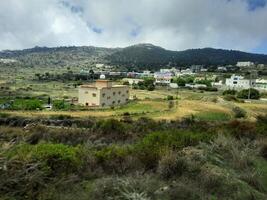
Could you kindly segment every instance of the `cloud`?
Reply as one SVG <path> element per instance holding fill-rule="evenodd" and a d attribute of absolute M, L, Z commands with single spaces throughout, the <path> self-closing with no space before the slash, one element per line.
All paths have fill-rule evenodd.
<path fill-rule="evenodd" d="M 0 1 L 0 49 L 14 49 L 29 48 L 35 46 L 42 46 L 87 45 L 114 47 L 121 46 L 121 47 L 137 43 L 150 43 L 174 50 L 181 50 L 189 48 L 213 47 L 217 48 L 238 49 L 248 51 L 257 51 L 257 48 L 263 49 L 263 45 L 265 45 L 267 40 L 267 26 L 266 28 L 267 11 L 266 0 L 170 0 L 166 1 L 160 0 L 37 0 L 11 0 L 7 1 Z"/>

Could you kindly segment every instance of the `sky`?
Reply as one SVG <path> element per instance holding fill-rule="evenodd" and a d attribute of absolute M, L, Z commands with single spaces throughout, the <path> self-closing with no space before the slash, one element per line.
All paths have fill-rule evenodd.
<path fill-rule="evenodd" d="M 46 46 L 50 47 L 61 46 L 90 46 L 113 47 L 123 47 L 139 43 L 151 43 L 172 50 L 179 50 L 208 47 L 239 50 L 251 52 L 267 54 L 267 0 L 7 0 L 0 0 L 0 50 L 31 48 L 35 46 Z"/>

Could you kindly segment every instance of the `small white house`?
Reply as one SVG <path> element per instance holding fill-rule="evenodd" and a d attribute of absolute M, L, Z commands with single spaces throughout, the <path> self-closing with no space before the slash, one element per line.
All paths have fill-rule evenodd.
<path fill-rule="evenodd" d="M 235 65 L 238 67 L 249 67 L 254 66 L 254 63 L 249 61 L 245 62 L 239 62 Z"/>
<path fill-rule="evenodd" d="M 226 86 L 230 89 L 248 89 L 252 87 L 255 87 L 256 85 L 256 80 L 254 79 L 246 79 L 242 76 L 238 76 L 234 74 L 230 77 L 232 78 L 226 79 Z"/>
<path fill-rule="evenodd" d="M 139 84 L 137 83 L 142 82 L 145 80 L 141 79 L 129 78 L 125 78 L 121 80 L 124 82 L 128 82 L 130 84 L 128 85 Z"/>
<path fill-rule="evenodd" d="M 154 75 L 155 80 L 155 84 L 165 85 L 169 85 L 170 84 L 173 77 L 173 74 L 169 72 L 164 72 L 166 73 L 160 72 L 156 72 Z"/>

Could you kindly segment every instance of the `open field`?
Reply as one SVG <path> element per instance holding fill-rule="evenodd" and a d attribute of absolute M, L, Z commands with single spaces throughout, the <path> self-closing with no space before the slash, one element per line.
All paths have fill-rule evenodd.
<path fill-rule="evenodd" d="M 254 120 L 257 115 L 258 115 L 267 113 L 267 103 L 262 101 L 255 101 L 248 103 L 239 103 L 223 101 L 221 92 L 206 92 L 195 90 L 162 88 L 160 87 L 153 91 L 139 90 L 130 89 L 130 99 L 137 99 L 127 105 L 126 105 L 112 109 L 88 109 L 84 108 L 84 111 L 72 109 L 71 111 L 66 110 L 58 111 L 48 111 L 44 110 L 40 111 L 9 111 L 5 110 L 1 111 L 7 113 L 18 116 L 37 117 L 48 117 L 54 115 L 67 115 L 79 118 L 95 117 L 102 118 L 121 118 L 125 113 L 129 113 L 133 118 L 137 118 L 143 116 L 152 118 L 158 120 L 174 120 L 193 115 L 199 119 L 212 120 L 228 120 L 233 118 L 232 108 L 237 106 L 243 109 L 247 112 L 247 119 Z M 63 67 L 58 69 L 48 68 L 34 68 L 11 68 L 1 69 L 0 80 L 0 86 L 7 89 L 1 89 L 0 94 L 1 97 L 14 98 L 18 96 L 27 97 L 42 97 L 44 102 L 50 96 L 52 100 L 59 99 L 67 99 L 65 100 L 77 99 L 78 92 L 77 81 L 70 81 L 66 82 L 58 81 L 40 81 L 34 80 L 36 73 L 64 73 L 70 70 L 76 72 L 80 70 L 77 66 L 69 69 Z M 169 107 L 169 101 L 166 100 L 168 96 L 174 96 L 173 105 L 170 109 Z M 0 103 L 3 103 L 3 99 L 0 99 Z"/>

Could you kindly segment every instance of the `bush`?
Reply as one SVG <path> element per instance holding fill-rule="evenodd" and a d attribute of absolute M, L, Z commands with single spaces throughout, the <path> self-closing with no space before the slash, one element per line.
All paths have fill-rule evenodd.
<path fill-rule="evenodd" d="M 168 102 L 170 100 L 174 100 L 174 97 L 172 95 L 168 95 L 167 98 Z"/>
<path fill-rule="evenodd" d="M 260 97 L 260 92 L 257 90 L 252 88 L 250 89 L 240 90 L 242 91 L 238 92 L 237 97 L 243 99 L 249 99 L 247 98 L 254 99 L 259 99 Z M 249 96 L 250 93 L 250 98 Z"/>
<path fill-rule="evenodd" d="M 108 119 L 106 120 L 105 120 L 98 122 L 97 126 L 101 133 L 107 135 L 113 135 L 118 138 L 125 137 L 127 132 L 127 128 L 125 124 L 124 123 L 119 121 L 115 119 Z M 114 134 L 116 134 L 115 136 Z"/>
<path fill-rule="evenodd" d="M 226 95 L 231 95 L 235 96 L 237 92 L 238 91 L 234 90 L 228 89 L 230 90 L 225 90 L 223 93 L 224 97 Z"/>
<path fill-rule="evenodd" d="M 64 102 L 66 101 L 62 100 L 54 100 L 53 103 L 53 108 L 57 110 L 62 110 L 70 108 L 69 107 L 69 105 Z"/>
<path fill-rule="evenodd" d="M 226 95 L 223 97 L 224 100 L 229 101 L 239 102 L 239 101 L 236 96 L 232 95 L 228 95 L 230 94 Z"/>
<path fill-rule="evenodd" d="M 164 155 L 162 157 L 159 162 L 158 171 L 161 177 L 165 178 L 163 179 L 176 178 L 177 176 L 181 176 L 187 169 L 188 168 L 186 160 L 181 156 L 180 156 L 176 153 L 171 151 L 169 152 L 168 152 Z"/>
<path fill-rule="evenodd" d="M 237 118 L 245 118 L 246 116 L 246 111 L 243 109 L 239 107 L 235 107 L 231 110 L 234 112 L 234 117 Z"/>
<path fill-rule="evenodd" d="M 208 141 L 211 139 L 212 135 L 205 133 L 185 131 L 164 131 L 160 132 L 154 132 L 144 137 L 141 142 L 137 143 L 135 146 L 134 151 L 143 164 L 148 168 L 154 168 L 157 164 L 158 161 L 165 151 L 169 149 L 180 149 L 187 146 L 197 145 L 199 142 L 204 141 Z"/>

